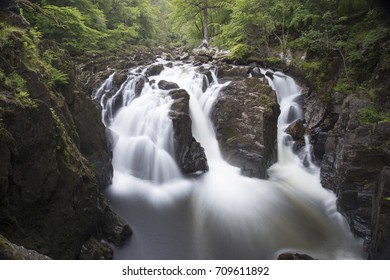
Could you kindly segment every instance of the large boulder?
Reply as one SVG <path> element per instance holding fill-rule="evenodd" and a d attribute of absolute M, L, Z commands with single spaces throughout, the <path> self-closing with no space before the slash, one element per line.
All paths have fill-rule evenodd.
<path fill-rule="evenodd" d="M 279 107 L 276 101 L 275 93 L 270 86 L 266 85 L 258 78 L 248 78 L 240 80 L 234 81 L 225 87 L 216 101 L 212 114 L 212 118 L 215 128 L 217 138 L 220 145 L 223 156 L 230 164 L 241 168 L 243 174 L 252 177 L 267 178 L 266 170 L 276 159 L 274 155 L 274 148 L 276 144 L 277 134 L 277 120 L 279 113 Z"/>
<path fill-rule="evenodd" d="M 234 66 L 226 64 L 225 64 L 218 68 L 217 74 L 218 78 L 226 79 L 230 80 L 231 79 L 239 80 L 244 79 L 248 76 L 248 71 L 250 70 L 248 66 Z"/>
<path fill-rule="evenodd" d="M 189 115 L 189 94 L 183 88 L 170 91 L 169 93 L 174 101 L 171 106 L 171 110 L 169 115 L 172 120 L 174 132 L 174 141 L 176 158 L 179 166 L 184 174 L 190 174 L 209 171 L 209 169 L 206 156 L 203 148 L 195 139 L 192 135 L 192 121 Z"/>
<path fill-rule="evenodd" d="M 151 76 L 155 76 L 160 74 L 164 69 L 164 66 L 161 64 L 154 64 L 150 66 L 149 66 L 145 72 L 145 74 L 147 77 Z"/>
<path fill-rule="evenodd" d="M 368 96 L 354 94 L 347 97 L 342 105 L 340 117 L 333 130 L 328 133 L 325 148 L 325 152 L 321 166 L 321 179 L 323 186 L 334 191 L 338 198 L 337 203 L 339 209 L 346 217 L 354 234 L 365 239 L 365 251 L 374 258 L 377 253 L 382 233 L 390 221 L 390 210 L 385 206 L 387 201 L 383 199 L 390 195 L 390 186 L 384 182 L 389 182 L 390 142 L 390 122 L 366 124 L 359 123 L 359 111 L 372 105 Z"/>
<path fill-rule="evenodd" d="M 160 82 L 159 80 L 158 87 L 163 90 L 167 90 L 178 89 L 179 87 L 176 83 L 170 82 L 163 80 L 161 80 Z"/>

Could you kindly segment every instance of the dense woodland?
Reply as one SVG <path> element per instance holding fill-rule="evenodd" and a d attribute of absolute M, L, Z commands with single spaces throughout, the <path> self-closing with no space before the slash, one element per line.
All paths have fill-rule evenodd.
<path fill-rule="evenodd" d="M 12 4 L 16 5 L 13 12 L 19 17 L 22 23 L 20 27 L 28 31 L 22 38 L 27 53 L 37 46 L 55 42 L 58 51 L 65 50 L 75 57 L 89 51 L 100 51 L 119 52 L 139 46 L 155 47 L 161 45 L 171 47 L 181 46 L 198 47 L 205 38 L 210 46 L 231 50 L 230 57 L 232 61 L 240 62 L 267 61 L 274 67 L 285 61 L 301 70 L 304 79 L 314 88 L 319 91 L 325 86 L 324 92 L 332 88 L 343 92 L 368 91 L 374 98 L 377 93 L 370 83 L 370 74 L 375 68 L 385 72 L 388 68 L 390 57 L 388 11 L 386 1 L 355 0 L 322 0 L 316 1 L 298 0 L 140 0 L 20 0 L 18 1 L 2 1 L 3 9 Z M 11 34 L 17 30 L 2 21 L 0 27 L 1 38 L 0 45 L 4 47 L 10 44 Z M 379 114 L 374 107 L 366 116 L 367 121 L 386 119 L 389 115 Z M 42 50 L 43 63 L 51 61 L 55 52 L 46 50 Z M 52 79 L 65 82 L 66 77 L 52 68 Z"/>

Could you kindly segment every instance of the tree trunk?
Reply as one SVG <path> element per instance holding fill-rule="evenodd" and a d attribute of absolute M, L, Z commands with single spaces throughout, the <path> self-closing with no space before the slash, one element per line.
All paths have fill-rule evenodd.
<path fill-rule="evenodd" d="M 207 48 L 208 46 L 209 35 L 208 34 L 208 1 L 206 0 L 204 0 L 203 17 L 203 36 L 202 47 L 203 47 Z"/>

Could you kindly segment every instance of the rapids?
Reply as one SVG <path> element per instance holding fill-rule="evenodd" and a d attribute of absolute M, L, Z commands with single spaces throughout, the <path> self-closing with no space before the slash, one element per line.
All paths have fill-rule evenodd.
<path fill-rule="evenodd" d="M 295 120 L 303 117 L 299 102 L 300 90 L 292 78 L 276 72 L 273 79 L 267 78 L 276 92 L 281 111 L 278 123 L 278 161 L 268 169 L 269 179 L 263 180 L 241 176 L 240 171 L 223 160 L 209 116 L 214 102 L 226 84 L 220 84 L 213 73 L 213 80 L 204 93 L 202 88 L 205 77 L 196 72 L 193 65 L 175 62 L 172 68 L 166 66 L 159 76 L 148 77 L 156 83 L 146 83 L 139 97 L 135 97 L 135 81 L 145 72 L 145 68 L 130 70 L 127 80 L 115 94 L 110 97 L 105 94 L 112 89 L 113 73 L 93 95 L 94 99 L 101 100 L 103 121 L 107 128 L 113 149 L 113 161 L 114 173 L 113 180 L 106 193 L 114 209 L 130 224 L 134 233 L 125 246 L 116 249 L 114 258 L 121 259 L 274 259 L 284 251 L 306 253 L 318 259 L 354 259 L 361 258 L 362 241 L 354 238 L 344 217 L 336 210 L 336 196 L 321 186 L 318 168 L 311 162 L 309 145 L 303 162 L 292 150 L 293 141 L 283 130 Z M 200 176 L 191 178 L 182 176 L 174 158 L 172 121 L 167 117 L 172 101 L 166 90 L 158 89 L 157 84 L 161 80 L 174 82 L 190 94 L 190 112 L 193 135 L 205 149 L 210 171 Z M 123 97 L 121 107 L 115 114 L 113 109 L 116 99 L 121 93 Z M 166 64 L 165 60 L 156 62 Z M 214 66 L 203 65 L 210 68 Z"/>

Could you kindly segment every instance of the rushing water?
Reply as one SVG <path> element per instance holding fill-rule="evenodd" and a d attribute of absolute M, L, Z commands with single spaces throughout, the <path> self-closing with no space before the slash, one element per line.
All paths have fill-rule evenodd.
<path fill-rule="evenodd" d="M 295 120 L 303 116 L 298 102 L 300 91 L 292 78 L 276 72 L 273 80 L 269 79 L 270 84 L 276 91 L 281 110 L 278 122 L 278 162 L 268 169 L 269 180 L 262 180 L 241 176 L 240 171 L 223 160 L 209 116 L 213 103 L 226 84 L 219 84 L 215 76 L 204 93 L 202 89 L 204 76 L 195 72 L 194 66 L 177 62 L 171 68 L 166 66 L 161 75 L 150 77 L 156 83 L 146 83 L 139 97 L 135 96 L 136 83 L 142 74 L 139 68 L 129 72 L 129 78 L 112 97 L 105 96 L 112 87 L 113 74 L 92 96 L 101 100 L 103 120 L 108 129 L 113 149 L 113 160 L 114 174 L 113 181 L 106 194 L 117 212 L 128 221 L 134 232 L 133 236 L 124 247 L 116 249 L 115 255 L 116 259 L 275 259 L 279 253 L 287 251 L 306 253 L 321 259 L 352 259 L 361 257 L 361 241 L 353 237 L 345 220 L 337 211 L 335 194 L 321 187 L 318 168 L 311 163 L 309 148 L 306 149 L 306 164 L 292 152 L 293 141 L 283 130 Z M 158 89 L 157 84 L 160 80 L 175 82 L 190 94 L 190 111 L 193 134 L 205 149 L 210 168 L 209 172 L 197 178 L 186 178 L 182 176 L 174 158 L 172 121 L 167 117 L 172 101 L 167 91 Z M 123 95 L 120 108 L 116 113 L 113 109 L 119 95 Z"/>

